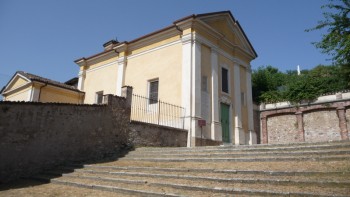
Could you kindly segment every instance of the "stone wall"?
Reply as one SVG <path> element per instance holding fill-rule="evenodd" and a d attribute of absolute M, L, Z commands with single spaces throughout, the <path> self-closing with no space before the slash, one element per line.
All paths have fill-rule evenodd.
<path fill-rule="evenodd" d="M 187 147 L 187 130 L 180 129 L 164 126 L 145 123 L 134 121 L 132 121 L 130 125 L 130 135 L 129 139 L 132 144 L 137 147 L 143 146 L 164 147 Z"/>
<path fill-rule="evenodd" d="M 310 142 L 316 142 L 334 140 L 341 140 L 339 122 L 336 110 L 332 109 L 324 109 L 324 110 L 305 113 L 303 117 L 304 123 L 304 125 L 305 141 Z"/>
<path fill-rule="evenodd" d="M 261 128 L 261 143 L 266 144 L 308 142 L 315 142 L 337 140 L 349 140 L 349 132 L 348 132 L 350 117 L 350 99 L 340 99 L 332 101 L 305 104 L 298 106 L 277 107 L 273 109 L 264 109 L 260 110 Z"/>
<path fill-rule="evenodd" d="M 24 176 L 28 176 L 43 170 L 65 163 L 98 159 L 115 153 L 126 145 L 129 130 L 130 118 L 130 102 L 125 98 L 108 95 L 106 98 L 106 105 L 87 105 L 55 104 L 12 102 L 0 102 L 0 182 L 5 182 L 9 180 Z"/>
<path fill-rule="evenodd" d="M 273 116 L 269 118 L 268 117 L 267 123 L 268 137 L 268 141 L 270 144 L 279 143 L 286 143 L 299 142 L 300 140 L 297 132 L 296 131 L 296 124 L 297 124 L 295 115 L 284 114 L 286 115 L 278 116 Z"/>

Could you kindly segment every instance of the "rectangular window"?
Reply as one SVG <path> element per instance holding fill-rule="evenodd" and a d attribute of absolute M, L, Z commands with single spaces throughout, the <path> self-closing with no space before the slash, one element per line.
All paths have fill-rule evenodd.
<path fill-rule="evenodd" d="M 149 84 L 149 104 L 153 104 L 158 103 L 158 91 L 159 81 L 157 80 L 153 80 L 155 81 L 150 81 Z"/>
<path fill-rule="evenodd" d="M 222 92 L 229 93 L 229 83 L 228 79 L 229 81 L 228 70 L 226 68 L 222 68 L 222 73 L 221 71 L 222 75 Z"/>
<path fill-rule="evenodd" d="M 201 86 L 201 90 L 204 92 L 208 92 L 208 82 L 207 78 L 208 80 L 207 76 L 202 76 Z"/>
<path fill-rule="evenodd" d="M 103 102 L 103 91 L 98 91 L 100 92 L 96 92 L 95 101 L 96 104 L 102 104 Z"/>

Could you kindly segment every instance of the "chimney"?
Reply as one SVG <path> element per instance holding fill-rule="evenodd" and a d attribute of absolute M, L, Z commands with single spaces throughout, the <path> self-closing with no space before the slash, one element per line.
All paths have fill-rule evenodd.
<path fill-rule="evenodd" d="M 103 45 L 105 51 L 112 49 L 115 45 L 119 43 L 119 42 L 115 40 L 111 40 L 103 44 Z"/>

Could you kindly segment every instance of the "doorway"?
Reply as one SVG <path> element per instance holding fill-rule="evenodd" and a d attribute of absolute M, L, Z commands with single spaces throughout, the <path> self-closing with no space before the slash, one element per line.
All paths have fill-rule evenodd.
<path fill-rule="evenodd" d="M 222 139 L 224 143 L 230 143 L 230 137 L 229 116 L 229 108 L 230 106 L 226 104 L 222 103 L 221 104 L 221 117 L 222 135 Z"/>

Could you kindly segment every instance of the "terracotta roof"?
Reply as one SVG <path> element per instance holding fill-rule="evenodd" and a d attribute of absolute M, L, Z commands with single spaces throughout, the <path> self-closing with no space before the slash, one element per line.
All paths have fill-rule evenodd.
<path fill-rule="evenodd" d="M 82 92 L 75 87 L 64 83 L 63 83 L 46 78 L 36 75 L 22 71 L 17 71 L 15 75 L 18 74 L 22 75 L 32 81 L 35 81 L 45 83 L 58 87 L 66 89 L 71 90 L 78 92 Z"/>

